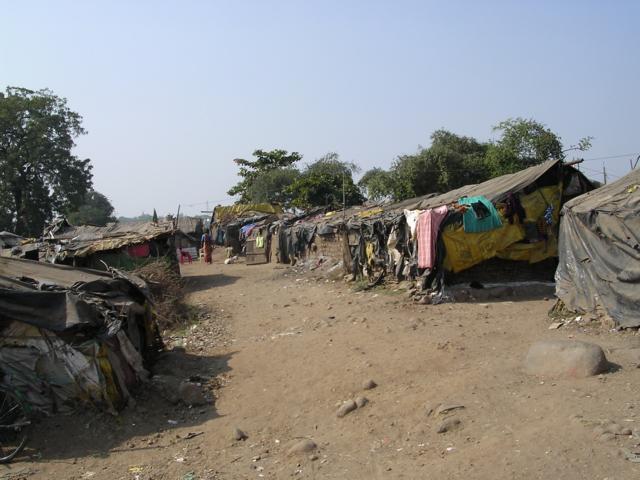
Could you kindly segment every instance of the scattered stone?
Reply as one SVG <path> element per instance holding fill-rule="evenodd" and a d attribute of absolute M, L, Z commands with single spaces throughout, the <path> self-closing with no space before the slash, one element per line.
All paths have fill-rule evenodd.
<path fill-rule="evenodd" d="M 548 328 L 550 330 L 557 329 L 564 325 L 564 322 L 554 322 L 550 324 Z"/>
<path fill-rule="evenodd" d="M 447 419 L 446 419 L 438 426 L 437 431 L 439 434 L 448 432 L 456 429 L 461 425 L 461 421 L 459 419 L 453 418 L 449 418 Z"/>
<path fill-rule="evenodd" d="M 615 435 L 611 433 L 604 433 L 598 437 L 599 440 L 603 442 L 607 442 L 615 439 Z"/>
<path fill-rule="evenodd" d="M 308 453 L 313 451 L 317 448 L 317 444 L 313 440 L 309 439 L 304 439 L 294 444 L 289 448 L 288 453 L 290 455 L 297 454 L 301 454 Z"/>
<path fill-rule="evenodd" d="M 318 455 L 314 454 L 312 455 L 310 455 L 309 458 L 310 461 L 315 461 L 319 459 Z"/>
<path fill-rule="evenodd" d="M 619 425 L 615 423 L 611 423 L 607 425 L 606 425 L 604 429 L 604 433 L 609 433 L 615 435 L 620 434 L 622 427 Z"/>
<path fill-rule="evenodd" d="M 152 378 L 152 384 L 154 388 L 159 394 L 163 398 L 170 403 L 176 404 L 181 400 L 178 392 L 181 380 L 173 375 L 154 375 Z"/>
<path fill-rule="evenodd" d="M 465 406 L 460 404 L 440 404 L 435 410 L 435 414 L 438 415 L 444 415 L 452 411 L 465 408 Z"/>
<path fill-rule="evenodd" d="M 598 374 L 607 370 L 608 362 L 601 347 L 591 343 L 569 340 L 554 340 L 550 341 L 540 341 L 533 344 L 530 348 L 525 360 L 525 369 L 528 374 L 540 376 L 580 378 L 584 378 Z"/>
<path fill-rule="evenodd" d="M 245 432 L 240 429 L 236 427 L 236 428 L 233 429 L 232 435 L 232 439 L 238 441 L 247 440 L 248 436 Z"/>
<path fill-rule="evenodd" d="M 370 379 L 369 379 L 365 381 L 364 380 L 362 387 L 365 390 L 370 390 L 375 388 L 378 386 L 376 382 L 374 380 Z"/>
<path fill-rule="evenodd" d="M 355 398 L 355 403 L 358 409 L 363 407 L 369 402 L 367 398 L 362 396 L 359 396 Z"/>
<path fill-rule="evenodd" d="M 633 432 L 632 431 L 631 429 L 627 427 L 628 428 L 621 428 L 618 434 L 624 436 L 631 436 Z"/>
<path fill-rule="evenodd" d="M 205 405 L 208 403 L 206 398 L 203 393 L 201 386 L 193 382 L 183 381 L 180 385 L 178 389 L 178 394 L 182 402 L 189 406 L 196 406 Z"/>
<path fill-rule="evenodd" d="M 353 400 L 348 400 L 347 402 L 343 403 L 344 404 L 340 407 L 336 413 L 337 417 L 341 418 L 343 417 L 357 408 L 357 403 Z"/>

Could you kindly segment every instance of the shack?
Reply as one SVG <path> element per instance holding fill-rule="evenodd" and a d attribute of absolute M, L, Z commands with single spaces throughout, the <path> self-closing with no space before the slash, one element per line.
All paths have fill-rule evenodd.
<path fill-rule="evenodd" d="M 558 251 L 558 229 L 560 208 L 566 201 L 594 188 L 593 184 L 576 169 L 559 161 L 551 160 L 513 174 L 501 176 L 476 185 L 468 185 L 443 194 L 431 194 L 389 205 L 376 205 L 308 218 L 293 224 L 280 235 L 289 238 L 287 255 L 305 259 L 314 250 L 326 250 L 327 240 L 315 240 L 324 236 L 335 245 L 341 242 L 343 269 L 355 278 L 362 276 L 378 283 L 384 275 L 400 280 L 417 280 L 418 291 L 425 301 L 441 301 L 445 283 L 454 283 L 461 272 L 469 271 L 476 266 L 476 279 L 488 278 L 488 261 L 502 262 L 496 276 L 513 279 L 534 269 L 533 265 L 549 260 L 544 270 L 549 280 L 553 279 Z M 505 268 L 505 263 L 514 267 Z"/>
<path fill-rule="evenodd" d="M 130 270 L 152 259 L 164 258 L 169 262 L 177 265 L 177 245 L 196 247 L 198 242 L 174 227 L 174 223 L 170 221 L 160 223 L 144 222 L 110 223 L 103 227 L 87 225 L 79 226 L 70 225 L 64 218 L 60 218 L 45 229 L 40 249 L 40 261 L 104 270 L 106 266 Z"/>
<path fill-rule="evenodd" d="M 210 223 L 210 232 L 213 240 L 216 245 L 228 247 L 234 255 L 246 253 L 251 255 L 251 263 L 265 263 L 270 256 L 271 234 L 270 224 L 280 219 L 283 213 L 282 207 L 277 204 L 261 203 L 263 204 L 238 204 L 230 206 L 215 206 Z M 256 247 L 255 240 L 259 231 L 265 237 L 257 243 L 263 247 Z M 246 249 L 248 239 L 251 243 L 250 252 Z M 254 227 L 260 228 L 254 233 Z"/>
<path fill-rule="evenodd" d="M 640 327 L 640 170 L 634 170 L 622 178 L 576 198 L 564 205 L 560 227 L 559 264 L 556 273 L 556 295 L 570 311 L 582 313 L 598 313 L 602 310 L 613 320 L 616 326 L 627 328 Z"/>
<path fill-rule="evenodd" d="M 125 406 L 137 386 L 148 379 L 148 368 L 162 345 L 143 281 L 117 271 L 103 272 L 27 260 L 0 258 L 0 383 L 10 389 L 19 392 L 34 409 L 46 414 L 71 412 L 80 405 L 90 405 L 113 412 Z"/>

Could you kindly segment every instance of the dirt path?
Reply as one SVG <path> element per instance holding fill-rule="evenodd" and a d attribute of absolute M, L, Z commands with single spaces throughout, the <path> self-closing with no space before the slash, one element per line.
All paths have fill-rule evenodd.
<path fill-rule="evenodd" d="M 345 284 L 311 280 L 281 266 L 220 265 L 193 264 L 183 269 L 190 286 L 190 302 L 209 305 L 215 317 L 188 331 L 185 357 L 175 369 L 220 375 L 224 380 L 214 407 L 180 409 L 147 394 L 118 418 L 82 416 L 72 419 L 58 418 L 39 427 L 36 443 L 42 458 L 15 464 L 0 475 L 24 471 L 24 478 L 125 479 L 360 478 L 556 479 L 640 479 L 640 466 L 623 458 L 618 451 L 640 440 L 620 437 L 604 442 L 596 439 L 592 429 L 597 423 L 609 419 L 638 430 L 639 386 L 633 347 L 640 347 L 639 336 L 606 332 L 585 334 L 577 329 L 548 330 L 551 300 L 422 306 L 409 304 L 402 291 L 382 290 L 355 294 Z M 522 360 L 533 340 L 569 337 L 599 343 L 620 368 L 614 373 L 583 380 L 540 381 L 521 372 Z M 454 414 L 461 423 L 453 432 L 436 433 L 441 418 L 428 411 L 442 403 L 465 405 Z M 365 395 L 370 403 L 340 419 L 335 414 L 342 401 Z M 291 444 L 303 438 L 311 438 L 319 445 L 316 454 L 286 455 Z M 201 340 L 215 337 L 210 325 L 222 319 L 229 331 L 225 342 Z M 231 438 L 236 426 L 249 435 L 243 442 Z M 379 387 L 363 392 L 362 382 L 374 379 Z"/>

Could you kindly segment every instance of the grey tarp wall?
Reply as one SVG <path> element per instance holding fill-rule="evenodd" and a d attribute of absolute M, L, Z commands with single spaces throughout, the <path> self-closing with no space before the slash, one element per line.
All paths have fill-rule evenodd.
<path fill-rule="evenodd" d="M 590 312 L 601 306 L 618 325 L 624 327 L 640 327 L 640 170 L 636 170 L 617 181 L 575 198 L 564 206 L 560 228 L 559 251 L 559 264 L 556 274 L 556 294 L 570 310 Z"/>

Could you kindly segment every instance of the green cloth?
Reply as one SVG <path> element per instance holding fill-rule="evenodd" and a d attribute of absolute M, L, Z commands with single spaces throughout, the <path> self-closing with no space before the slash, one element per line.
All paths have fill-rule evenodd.
<path fill-rule="evenodd" d="M 474 197 L 464 197 L 458 200 L 459 205 L 468 205 L 469 207 L 463 215 L 463 219 L 464 231 L 468 233 L 475 233 L 486 232 L 501 227 L 502 225 L 499 215 L 493 203 L 483 196 L 476 196 Z M 472 206 L 477 203 L 482 204 L 486 209 L 486 216 L 480 219 Z"/>

